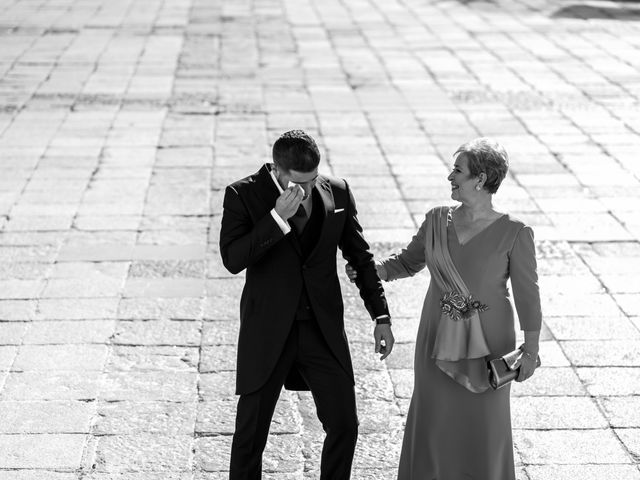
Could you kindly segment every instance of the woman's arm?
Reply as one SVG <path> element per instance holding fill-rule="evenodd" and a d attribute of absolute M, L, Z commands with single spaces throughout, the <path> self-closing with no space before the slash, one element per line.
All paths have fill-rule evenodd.
<path fill-rule="evenodd" d="M 524 352 L 522 363 L 517 381 L 523 381 L 530 377 L 535 370 L 539 349 L 539 339 L 542 321 L 537 271 L 537 265 L 533 230 L 526 225 L 518 233 L 510 254 L 509 270 L 516 308 L 521 328 L 524 332 L 524 343 L 521 347 Z"/>
<path fill-rule="evenodd" d="M 513 290 L 515 304 L 520 324 L 521 330 L 531 332 L 540 331 L 542 320 L 537 270 L 537 265 L 533 230 L 525 225 L 518 233 L 509 256 L 509 273 Z M 533 335 L 531 335 L 529 346 L 535 346 Z"/>
<path fill-rule="evenodd" d="M 388 281 L 409 277 L 414 275 L 425 268 L 426 264 L 425 251 L 425 236 L 426 220 L 421 226 L 408 245 L 399 253 L 377 262 L 376 268 L 381 279 Z"/>
<path fill-rule="evenodd" d="M 425 253 L 424 232 L 425 224 L 423 224 L 407 246 L 399 254 L 395 254 L 385 259 L 377 261 L 375 263 L 376 272 L 379 278 L 384 281 L 389 281 L 412 276 L 422 270 L 426 265 Z M 353 284 L 358 277 L 357 271 L 351 264 L 347 263 L 345 270 L 348 277 Z"/>

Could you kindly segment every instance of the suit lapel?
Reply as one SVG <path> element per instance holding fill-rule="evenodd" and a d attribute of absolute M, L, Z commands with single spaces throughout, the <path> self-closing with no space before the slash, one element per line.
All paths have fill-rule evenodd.
<path fill-rule="evenodd" d="M 327 217 L 333 213 L 335 209 L 335 204 L 332 190 L 329 182 L 323 177 L 319 177 L 315 187 L 314 187 L 318 192 L 322 201 L 323 209 L 322 215 L 323 213 L 322 223 L 317 241 L 308 258 L 310 258 L 315 254 L 322 242 L 322 239 L 326 237 L 325 231 L 329 222 L 327 222 Z"/>
<path fill-rule="evenodd" d="M 319 177 L 315 187 L 318 191 L 322 199 L 324 208 L 323 217 L 324 219 L 335 210 L 335 206 L 333 194 L 329 181 L 323 177 Z"/>
<path fill-rule="evenodd" d="M 262 200 L 264 205 L 271 206 L 275 205 L 275 201 L 280 195 L 278 190 L 271 177 L 269 164 L 264 164 L 260 169 L 256 178 L 256 185 L 258 193 Z"/>

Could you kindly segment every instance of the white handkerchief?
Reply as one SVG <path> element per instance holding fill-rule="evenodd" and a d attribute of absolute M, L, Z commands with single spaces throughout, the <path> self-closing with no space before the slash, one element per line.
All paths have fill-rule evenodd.
<path fill-rule="evenodd" d="M 340 208 L 342 209 L 337 209 L 333 212 L 335 213 L 339 213 L 344 211 L 344 208 Z"/>

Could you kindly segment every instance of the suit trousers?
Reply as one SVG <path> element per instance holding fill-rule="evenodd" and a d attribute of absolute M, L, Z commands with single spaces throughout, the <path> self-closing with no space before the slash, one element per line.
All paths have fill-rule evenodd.
<path fill-rule="evenodd" d="M 268 381 L 257 391 L 240 396 L 237 407 L 236 426 L 231 449 L 230 480 L 261 480 L 262 456 L 265 447 L 274 410 L 286 377 L 291 368 L 297 368 L 311 390 L 319 418 L 326 434 L 321 457 L 321 480 L 349 480 L 358 431 L 358 423 L 354 388 L 352 380 L 340 365 L 327 344 L 315 319 L 295 321 L 279 360 Z"/>

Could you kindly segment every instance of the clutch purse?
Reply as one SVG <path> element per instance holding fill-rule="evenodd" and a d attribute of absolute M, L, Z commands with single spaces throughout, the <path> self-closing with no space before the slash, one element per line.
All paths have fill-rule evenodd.
<path fill-rule="evenodd" d="M 489 382 L 493 389 L 497 389 L 507 384 L 517 378 L 521 362 L 520 361 L 523 351 L 519 348 L 515 350 L 488 362 L 489 376 Z M 541 365 L 540 357 L 538 356 L 536 360 L 536 368 Z"/>

